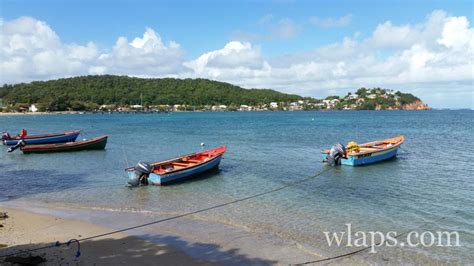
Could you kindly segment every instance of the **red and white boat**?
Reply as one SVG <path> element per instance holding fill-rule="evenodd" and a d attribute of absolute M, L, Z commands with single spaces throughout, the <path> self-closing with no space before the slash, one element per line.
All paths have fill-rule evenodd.
<path fill-rule="evenodd" d="M 214 169 L 217 169 L 222 157 L 226 150 L 225 146 L 224 146 L 206 151 L 185 155 L 180 157 L 164 161 L 157 162 L 150 164 L 142 162 L 138 163 L 137 166 L 125 169 L 129 177 L 129 184 L 132 185 L 146 184 L 159 185 L 164 185 L 189 179 L 195 176 Z"/>

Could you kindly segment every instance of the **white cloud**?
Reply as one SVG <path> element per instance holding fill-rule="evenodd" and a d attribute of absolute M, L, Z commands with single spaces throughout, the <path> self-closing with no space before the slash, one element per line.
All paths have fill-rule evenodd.
<path fill-rule="evenodd" d="M 317 27 L 325 28 L 344 27 L 350 25 L 352 21 L 352 16 L 353 15 L 349 14 L 342 17 L 336 18 L 328 18 L 310 17 L 309 22 L 313 25 Z"/>
<path fill-rule="evenodd" d="M 415 43 L 419 35 L 418 35 L 417 31 L 413 29 L 411 25 L 393 26 L 391 22 L 389 21 L 384 23 L 377 26 L 373 34 L 371 41 L 375 46 L 384 47 L 408 47 L 414 43 Z"/>
<path fill-rule="evenodd" d="M 273 27 L 272 33 L 270 38 L 279 39 L 289 39 L 293 38 L 297 36 L 301 30 L 301 26 L 296 23 L 292 20 L 287 18 L 283 19 L 281 19 L 274 28 Z"/>
<path fill-rule="evenodd" d="M 258 71 L 267 71 L 268 64 L 262 59 L 259 47 L 253 47 L 249 42 L 243 42 L 233 41 L 226 44 L 224 48 L 206 53 L 194 60 L 183 63 L 185 66 L 193 70 L 193 76 L 200 77 L 219 78 L 226 79 L 243 76 L 248 77 L 258 76 Z"/>
<path fill-rule="evenodd" d="M 318 97 L 337 92 L 341 94 L 361 86 L 369 87 L 376 86 L 412 91 L 433 106 L 454 106 L 473 107 L 473 72 L 474 30 L 465 16 L 451 16 L 440 10 L 435 10 L 419 23 L 398 25 L 388 21 L 380 23 L 362 40 L 359 33 L 338 42 L 304 51 L 273 57 L 264 57 L 260 46 L 247 41 L 230 41 L 220 49 L 209 51 L 193 59 L 185 59 L 183 50 L 180 45 L 172 41 L 165 43 L 159 34 L 148 27 L 142 36 L 130 40 L 120 36 L 112 48 L 100 50 L 93 41 L 82 45 L 62 42 L 59 36 L 44 22 L 26 16 L 11 21 L 0 19 L 0 83 L 13 83 L 89 74 L 123 74 L 147 77 L 190 77 L 209 78 L 229 82 L 246 87 L 273 88 L 286 92 Z M 299 25 L 288 19 L 277 21 L 269 15 L 265 20 L 265 28 L 279 38 L 294 37 L 299 33 Z M 443 102 L 443 95 L 451 102 Z"/>
<path fill-rule="evenodd" d="M 395 25 L 388 21 L 380 24 L 376 27 L 370 37 L 360 40 L 356 37 L 346 38 L 340 42 L 316 48 L 310 51 L 290 54 L 272 58 L 264 58 L 258 51 L 251 68 L 247 63 L 239 63 L 230 68 L 212 66 L 206 63 L 200 65 L 198 75 L 215 79 L 232 82 L 247 87 L 269 87 L 292 93 L 296 93 L 312 96 L 326 96 L 329 90 L 339 90 L 344 93 L 360 86 L 379 86 L 407 91 L 415 91 L 422 98 L 431 99 L 434 106 L 446 106 L 450 104 L 440 100 L 441 88 L 446 83 L 444 93 L 450 99 L 456 99 L 460 101 L 452 103 L 472 107 L 473 57 L 473 31 L 466 17 L 457 17 L 449 16 L 443 11 L 434 11 L 423 22 L 416 24 Z M 251 44 L 247 43 L 243 52 L 252 54 Z M 233 58 L 222 53 L 220 60 L 224 61 Z M 206 55 L 222 52 L 225 48 L 206 53 Z M 452 93 L 463 95 L 456 98 Z M 432 95 L 436 87 L 436 98 Z M 457 85 L 457 91 L 450 88 Z M 465 95 L 472 95 L 467 99 Z"/>
<path fill-rule="evenodd" d="M 183 51 L 181 50 L 180 45 L 172 41 L 167 44 L 169 45 L 164 44 L 160 36 L 152 28 L 147 28 L 141 38 L 137 37 L 130 42 L 124 37 L 119 37 L 110 52 L 106 52 L 101 54 L 96 61 L 96 65 L 90 69 L 92 73 L 96 72 L 100 73 L 119 74 L 161 76 L 172 75 L 182 70 Z"/>
<path fill-rule="evenodd" d="M 68 76 L 86 72 L 88 66 L 97 54 L 97 48 L 95 44 L 91 42 L 84 46 L 73 44 L 63 44 L 55 32 L 44 22 L 28 17 L 21 17 L 17 19 L 9 21 L 2 21 L 0 25 L 0 70 L 1 74 L 0 79 L 0 83 L 26 81 Z"/>
<path fill-rule="evenodd" d="M 116 43 L 111 50 L 100 51 L 94 41 L 83 45 L 63 43 L 60 38 L 47 23 L 30 17 L 21 17 L 10 21 L 1 20 L 0 29 L 0 83 L 8 83 L 25 82 L 33 80 L 40 80 L 87 74 L 125 74 L 147 76 L 162 76 L 175 75 L 183 70 L 183 52 L 179 44 L 172 41 L 165 45 L 161 38 L 153 29 L 147 28 L 143 36 L 135 38 L 129 43 L 125 37 L 119 37 Z"/>
<path fill-rule="evenodd" d="M 469 23 L 466 17 L 452 17 L 446 19 L 446 22 L 443 27 L 442 34 L 441 38 L 438 39 L 438 43 L 443 45 L 449 48 L 460 49 L 465 48 L 472 49 L 474 41 L 474 29 L 469 28 Z"/>

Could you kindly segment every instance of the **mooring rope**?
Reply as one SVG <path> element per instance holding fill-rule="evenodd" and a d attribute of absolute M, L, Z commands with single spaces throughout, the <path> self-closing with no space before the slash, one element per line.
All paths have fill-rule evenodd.
<path fill-rule="evenodd" d="M 76 257 L 80 256 L 79 244 L 80 242 L 124 232 L 131 230 L 148 226 L 172 220 L 196 214 L 234 204 L 280 191 L 287 188 L 306 182 L 320 176 L 325 173 L 332 169 L 332 167 L 327 167 L 327 168 L 311 176 L 286 184 L 277 188 L 265 191 L 249 196 L 241 198 L 224 203 L 201 209 L 170 217 L 134 226 L 112 231 L 92 236 L 79 239 L 72 239 L 67 242 L 63 243 L 58 241 L 53 244 L 37 248 L 14 252 L 4 255 L 0 255 L 0 258 L 13 256 L 26 253 L 29 253 L 41 250 L 48 249 L 55 247 L 59 247 L 64 245 L 68 246 L 73 241 L 78 243 L 78 250 L 76 254 Z"/>

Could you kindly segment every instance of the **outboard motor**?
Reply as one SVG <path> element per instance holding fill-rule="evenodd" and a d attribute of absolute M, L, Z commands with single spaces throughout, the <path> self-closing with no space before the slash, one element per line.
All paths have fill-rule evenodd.
<path fill-rule="evenodd" d="M 141 184 L 146 185 L 148 185 L 148 177 L 151 172 L 153 167 L 148 163 L 146 162 L 140 162 L 135 166 L 134 171 L 135 169 L 134 174 L 135 172 L 134 178 L 130 178 L 128 182 L 131 186 L 137 186 Z"/>
<path fill-rule="evenodd" d="M 24 141 L 22 140 L 21 140 L 17 142 L 17 144 L 9 148 L 8 147 L 8 152 L 12 152 L 20 147 L 22 147 L 26 145 Z"/>
<path fill-rule="evenodd" d="M 6 140 L 10 140 L 11 138 L 10 134 L 7 132 L 3 132 L 2 135 L 2 141 Z"/>
<path fill-rule="evenodd" d="M 339 143 L 337 144 L 336 144 L 331 148 L 329 153 L 324 161 L 328 163 L 332 166 L 339 165 L 341 164 L 341 160 L 345 155 L 346 151 L 345 146 Z"/>

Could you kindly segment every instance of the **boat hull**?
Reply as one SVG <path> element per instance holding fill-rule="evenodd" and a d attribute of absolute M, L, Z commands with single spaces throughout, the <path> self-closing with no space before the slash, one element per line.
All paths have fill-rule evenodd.
<path fill-rule="evenodd" d="M 199 163 L 191 166 L 176 170 L 168 171 L 170 172 L 162 171 L 153 171 L 148 174 L 147 178 L 148 184 L 159 186 L 185 181 L 204 173 L 218 168 L 226 148 L 225 147 L 221 147 L 201 153 L 194 154 L 196 155 L 212 153 L 216 153 L 210 157 L 204 159 Z M 139 178 L 133 167 L 126 169 L 129 180 L 129 184 L 136 185 Z M 169 162 L 175 162 L 181 158 L 164 161 L 164 163 Z M 152 164 L 155 165 L 163 164 L 163 162 Z M 194 155 L 190 155 L 191 157 Z"/>
<path fill-rule="evenodd" d="M 208 161 L 190 168 L 185 169 L 162 175 L 154 173 L 150 173 L 148 179 L 148 183 L 153 185 L 157 185 L 157 186 L 170 184 L 185 181 L 193 178 L 196 176 L 212 170 L 217 169 L 219 165 L 222 158 L 222 154 L 213 158 Z M 127 173 L 130 180 L 132 180 L 136 178 L 134 171 L 128 171 Z"/>
<path fill-rule="evenodd" d="M 23 142 L 27 145 L 49 144 L 56 143 L 60 143 L 73 142 L 76 140 L 80 133 L 80 131 L 76 131 L 74 132 L 68 133 L 61 135 L 49 136 L 41 138 L 33 138 L 29 139 L 27 138 L 23 139 Z M 3 141 L 4 145 L 7 145 L 12 146 L 17 144 L 21 140 L 15 139 L 11 140 L 5 140 Z"/>
<path fill-rule="evenodd" d="M 396 157 L 398 152 L 398 147 L 396 147 L 396 148 L 379 152 L 370 153 L 361 155 L 350 155 L 349 158 L 341 160 L 341 164 L 345 165 L 356 166 L 366 165 L 375 163 L 390 159 Z"/>
<path fill-rule="evenodd" d="M 101 150 L 105 149 L 107 142 L 107 136 L 106 136 L 86 141 L 76 142 L 72 142 L 60 144 L 35 145 L 28 145 L 20 148 L 24 154 L 37 153 L 46 153 L 65 152 L 69 152 L 89 150 Z"/>

